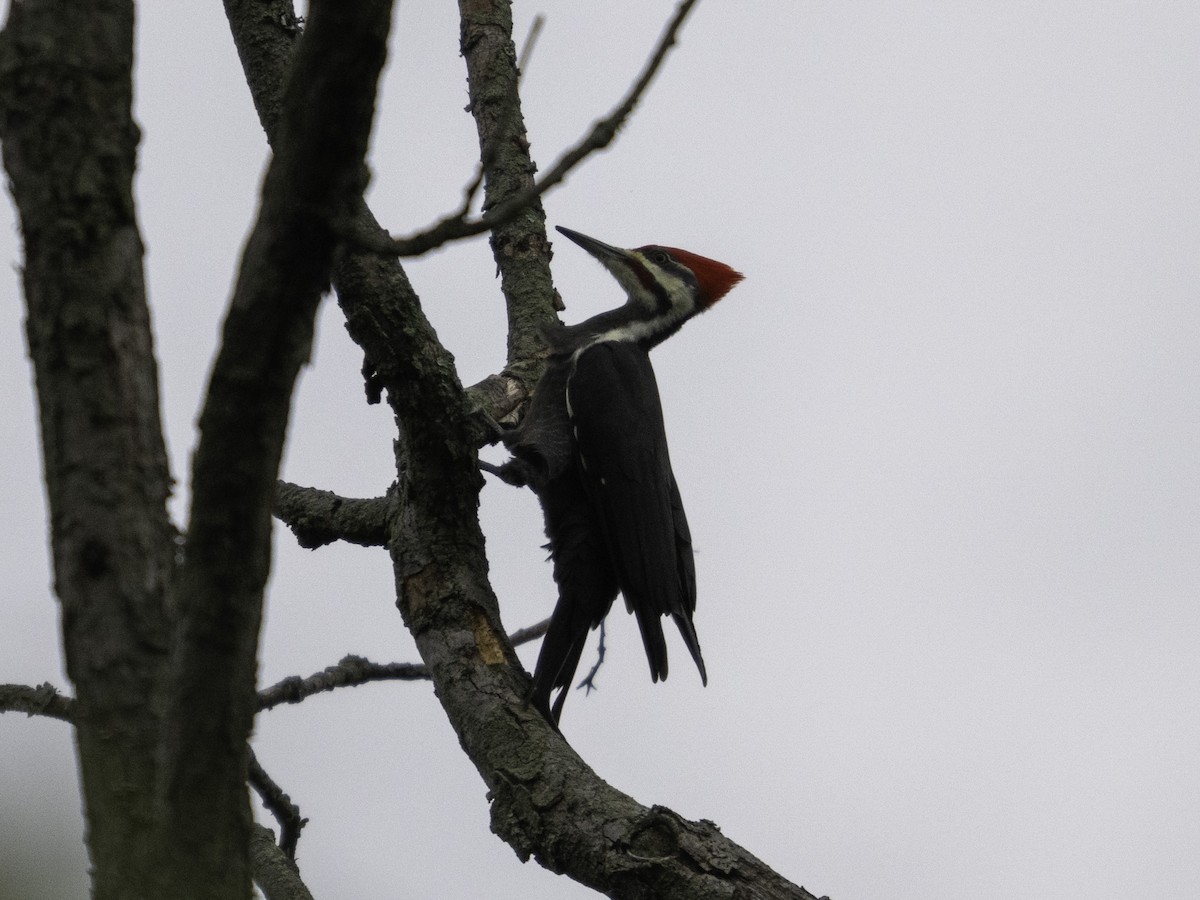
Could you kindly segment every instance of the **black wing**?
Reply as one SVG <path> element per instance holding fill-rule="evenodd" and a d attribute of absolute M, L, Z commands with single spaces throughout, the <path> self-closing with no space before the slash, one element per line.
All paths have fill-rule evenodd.
<path fill-rule="evenodd" d="M 682 613 L 673 612 L 672 616 L 699 671 L 703 684 L 707 686 L 707 674 L 692 621 L 692 617 L 696 606 L 696 579 L 691 536 L 678 487 L 672 472 L 671 479 L 671 493 L 676 542 L 676 553 L 683 590 L 685 607 Z"/>
<path fill-rule="evenodd" d="M 558 723 L 567 693 L 570 689 L 589 631 L 598 626 L 608 613 L 618 593 L 617 579 L 606 545 L 578 474 L 572 465 L 558 476 L 536 489 L 543 508 L 559 597 L 540 649 L 529 699 L 551 722 Z M 551 707 L 550 696 L 555 689 L 562 689 Z"/>
<path fill-rule="evenodd" d="M 514 458 L 502 468 L 512 480 L 531 485 L 541 502 L 559 596 L 539 652 L 529 699 L 549 720 L 557 724 L 590 630 L 599 625 L 610 609 L 618 593 L 617 581 L 606 545 L 576 468 L 573 437 L 566 407 L 566 385 L 571 366 L 569 356 L 554 359 L 536 386 L 530 406 L 520 426 L 504 439 Z M 561 690 L 552 705 L 551 696 L 555 690 Z"/>
<path fill-rule="evenodd" d="M 660 618 L 668 614 L 675 620 L 705 682 L 706 674 L 692 620 L 695 603 L 695 576 L 690 533 L 670 463 L 660 399 L 649 353 L 633 344 L 606 340 L 579 352 L 567 383 L 567 409 L 575 440 L 577 470 L 607 548 L 620 589 L 639 624 L 654 681 L 667 678 L 667 651 Z"/>

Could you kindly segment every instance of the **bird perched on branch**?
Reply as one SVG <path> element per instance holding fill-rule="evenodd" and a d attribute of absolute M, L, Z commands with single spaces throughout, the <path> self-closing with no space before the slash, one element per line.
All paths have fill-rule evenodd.
<path fill-rule="evenodd" d="M 599 260 L 629 296 L 625 304 L 572 326 L 558 326 L 547 333 L 552 359 L 535 389 L 523 422 L 502 437 L 513 458 L 495 471 L 509 483 L 531 486 L 541 502 L 559 596 L 537 662 L 529 700 L 554 724 L 558 722 L 589 631 L 602 622 L 620 591 L 639 625 L 653 681 L 667 678 L 668 662 L 661 617 L 673 618 L 705 684 L 708 678 L 692 619 L 697 598 L 691 535 L 669 457 L 660 398 L 648 351 L 723 297 L 743 276 L 725 264 L 679 249 L 652 245 L 626 251 L 560 226 L 557 230 Z"/>

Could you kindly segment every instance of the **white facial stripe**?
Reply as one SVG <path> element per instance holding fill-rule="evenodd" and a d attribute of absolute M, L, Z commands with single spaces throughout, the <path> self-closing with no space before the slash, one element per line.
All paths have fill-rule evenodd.
<path fill-rule="evenodd" d="M 670 275 L 656 265 L 647 262 L 646 267 L 656 278 L 667 294 L 670 309 L 667 313 L 645 319 L 635 320 L 597 335 L 585 348 L 604 341 L 616 341 L 637 342 L 649 339 L 688 318 L 696 312 L 695 298 L 690 287 L 681 280 Z M 647 290 L 626 270 L 621 270 L 625 278 L 620 278 L 630 297 L 640 306 L 651 312 L 657 308 L 658 300 L 653 293 Z"/>
<path fill-rule="evenodd" d="M 661 292 L 665 294 L 673 316 L 694 314 L 695 310 L 695 300 L 692 286 L 672 271 L 650 260 L 645 254 L 638 251 L 631 251 L 631 256 L 656 282 Z M 614 261 L 605 265 L 634 303 L 652 313 L 656 313 L 660 305 L 659 292 L 648 289 L 630 266 L 622 262 Z"/>
<path fill-rule="evenodd" d="M 636 321 L 620 327 L 612 329 L 597 336 L 591 343 L 597 343 L 605 341 L 618 341 L 635 342 L 646 339 L 660 331 L 669 320 L 664 317 L 651 321 Z"/>

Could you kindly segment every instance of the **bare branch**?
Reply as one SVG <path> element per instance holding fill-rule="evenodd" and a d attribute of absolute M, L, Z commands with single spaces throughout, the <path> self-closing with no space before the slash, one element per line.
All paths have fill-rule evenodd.
<path fill-rule="evenodd" d="M 259 795 L 265 808 L 271 813 L 279 824 L 281 829 L 279 845 L 287 859 L 295 869 L 296 850 L 301 831 L 309 820 L 303 817 L 298 807 L 276 782 L 272 779 L 259 762 L 255 753 L 251 747 L 248 751 L 248 781 Z"/>
<path fill-rule="evenodd" d="M 0 712 L 22 712 L 30 716 L 42 716 L 68 722 L 74 722 L 76 702 L 73 698 L 60 694 L 56 687 L 47 682 L 35 688 L 27 685 L 8 684 L 0 685 Z"/>
<path fill-rule="evenodd" d="M 518 78 L 523 77 L 536 44 L 545 24 L 545 16 L 537 13 L 532 20 L 517 62 L 517 70 Z"/>
<path fill-rule="evenodd" d="M 164 732 L 162 784 L 165 833 L 182 842 L 199 831 L 218 841 L 205 859 L 181 860 L 177 878 L 195 880 L 187 887 L 221 883 L 226 895 L 236 895 L 250 880 L 245 852 L 250 839 L 244 782 L 246 744 L 257 705 L 254 684 L 262 599 L 269 568 L 271 508 L 296 375 L 310 353 L 316 308 L 327 283 L 336 239 L 332 223 L 346 215 L 360 194 L 378 76 L 385 58 L 391 1 L 373 0 L 350 4 L 321 0 L 311 3 L 308 27 L 293 60 L 257 222 L 248 240 L 199 423 L 201 437 L 193 461 L 191 515 L 177 587 L 178 626 Z"/>
<path fill-rule="evenodd" d="M 20 266 L 27 312 L 25 327 L 35 377 L 56 592 L 61 604 L 62 639 L 67 669 L 79 698 L 74 710 L 80 776 L 96 897 L 151 895 L 156 876 L 149 823 L 154 815 L 159 716 L 145 698 L 154 694 L 164 673 L 169 641 L 165 596 L 172 577 L 174 528 L 166 511 L 171 482 L 159 411 L 158 377 L 144 283 L 143 250 L 132 189 L 140 133 L 131 116 L 135 5 L 129 0 L 84 5 L 51 0 L 7 4 L 7 18 L 0 36 L 0 135 L 8 183 L 19 214 L 25 255 Z"/>
<path fill-rule="evenodd" d="M 495 175 L 500 146 L 517 132 L 521 132 L 521 140 L 517 143 L 524 146 L 520 152 L 528 154 L 528 142 L 524 138 L 524 131 L 520 108 L 519 95 L 514 89 L 506 102 L 507 108 L 500 121 L 499 127 L 489 129 L 482 122 L 482 117 L 476 117 L 480 121 L 481 161 L 475 176 L 464 190 L 464 198 L 457 215 L 466 218 L 486 177 Z M 533 19 L 518 61 L 515 82 L 519 81 L 535 46 L 544 24 L 544 16 L 538 14 Z M 481 108 L 473 97 L 470 109 L 474 112 Z M 481 42 L 466 41 L 472 48 L 479 47 Z M 527 169 L 532 172 L 532 164 Z M 464 48 L 464 56 L 468 54 Z"/>
<path fill-rule="evenodd" d="M 267 710 L 284 703 L 298 703 L 310 696 L 343 687 L 353 687 L 376 681 L 395 680 L 429 680 L 428 669 L 423 664 L 401 663 L 375 663 L 356 655 L 346 655 L 339 663 L 303 679 L 295 676 L 284 679 L 258 693 L 258 710 Z"/>
<path fill-rule="evenodd" d="M 397 445 L 398 509 L 389 524 L 389 543 L 402 612 L 462 746 L 490 790 L 492 829 L 524 859 L 536 856 L 541 865 L 616 897 L 654 896 L 695 900 L 744 897 L 813 899 L 813 895 L 791 884 L 706 822 L 689 822 L 661 808 L 644 806 L 602 781 L 536 711 L 522 704 L 530 683 L 501 627 L 496 599 L 487 580 L 487 560 L 477 514 L 479 479 L 472 429 L 459 413 L 466 405 L 453 363 L 436 338 L 395 260 L 358 252 L 360 241 L 342 254 L 336 274 L 339 297 L 352 337 L 362 346 L 386 390 L 402 429 Z M 504 0 L 461 0 L 466 38 L 468 13 L 503 15 Z M 515 51 L 506 51 L 497 68 L 515 69 Z M 501 206 L 489 206 L 486 215 L 496 216 Z M 371 219 L 364 205 L 360 218 Z"/>
<path fill-rule="evenodd" d="M 311 550 L 340 540 L 366 547 L 386 546 L 387 514 L 393 502 L 392 495 L 368 499 L 345 498 L 331 492 L 297 485 L 281 480 L 278 485 L 273 514 L 292 530 L 300 546 Z"/>
<path fill-rule="evenodd" d="M 251 835 L 251 862 L 254 881 L 267 900 L 313 900 L 313 896 L 304 884 L 294 866 L 282 851 L 270 829 L 260 825 L 254 825 Z"/>
<path fill-rule="evenodd" d="M 549 626 L 550 619 L 546 618 L 540 622 L 514 632 L 509 635 L 509 641 L 514 647 L 519 646 L 537 639 L 545 635 Z"/>
<path fill-rule="evenodd" d="M 676 40 L 677 34 L 697 0 L 683 0 L 664 30 L 655 49 L 637 80 L 613 112 L 593 125 L 587 135 L 562 154 L 546 175 L 539 179 L 534 186 L 511 197 L 493 207 L 476 219 L 470 219 L 461 210 L 411 235 L 393 238 L 388 251 L 400 257 L 419 256 L 448 242 L 482 233 L 505 223 L 564 179 L 578 165 L 590 155 L 609 146 L 642 97 Z M 386 249 L 378 246 L 380 253 Z"/>
<path fill-rule="evenodd" d="M 461 53 L 466 65 L 469 109 L 476 126 L 481 162 L 479 172 L 486 180 L 483 212 L 532 187 L 536 170 L 524 120 L 519 88 L 521 76 L 513 35 L 512 4 L 501 0 L 459 0 Z M 540 376 L 543 363 L 535 357 L 544 349 L 543 329 L 554 321 L 554 287 L 550 269 L 551 247 L 546 235 L 544 210 L 536 200 L 490 232 L 489 241 L 505 301 L 507 320 L 506 374 L 531 387 Z M 526 54 L 531 48 L 537 30 L 536 19 L 526 43 Z M 464 208 L 459 211 L 464 221 L 471 210 Z"/>
<path fill-rule="evenodd" d="M 282 850 L 293 871 L 296 848 L 301 831 L 308 820 L 301 815 L 299 808 L 263 768 L 251 748 L 248 752 L 248 782 L 260 796 L 265 807 L 279 822 L 281 829 L 280 845 L 276 850 Z M 74 721 L 76 702 L 73 698 L 63 695 L 49 682 L 35 687 L 11 684 L 0 685 L 0 712 L 23 712 L 30 716 L 42 716 L 70 723 Z M 274 835 L 266 829 L 262 829 L 270 838 L 274 843 Z M 259 876 L 256 867 L 254 878 L 258 882 Z"/>
<path fill-rule="evenodd" d="M 344 687 L 354 687 L 375 681 L 396 681 L 430 680 L 429 670 L 425 665 L 412 663 L 376 663 L 355 655 L 346 655 L 339 663 L 303 679 L 297 676 L 288 677 L 259 692 L 258 707 L 260 711 L 270 709 L 285 703 L 299 703 L 310 696 Z M 515 632 L 508 637 L 511 644 L 517 646 L 533 641 L 545 634 L 549 625 L 549 618 Z"/>
<path fill-rule="evenodd" d="M 293 0 L 223 0 L 225 11 L 253 101 L 269 143 L 273 146 L 281 113 L 283 93 L 297 43 L 302 33 L 300 22 L 295 13 Z"/>

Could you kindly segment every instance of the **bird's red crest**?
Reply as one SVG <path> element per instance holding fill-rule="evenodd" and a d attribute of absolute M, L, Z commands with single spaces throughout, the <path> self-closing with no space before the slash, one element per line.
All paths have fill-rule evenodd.
<path fill-rule="evenodd" d="M 706 309 L 722 298 L 738 283 L 744 279 L 743 274 L 718 261 L 677 248 L 663 247 L 678 262 L 692 271 L 696 278 L 699 286 L 701 307 Z"/>

